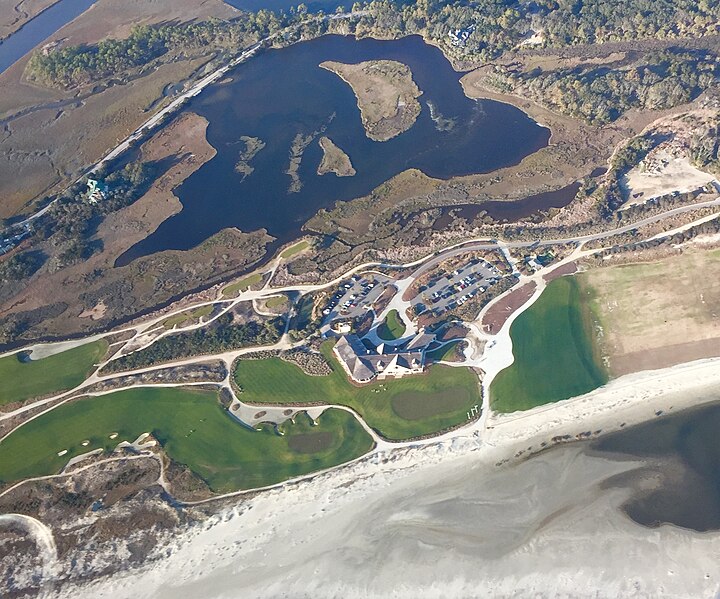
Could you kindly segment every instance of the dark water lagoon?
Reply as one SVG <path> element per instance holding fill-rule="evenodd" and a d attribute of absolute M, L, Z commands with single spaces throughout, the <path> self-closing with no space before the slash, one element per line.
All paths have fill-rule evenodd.
<path fill-rule="evenodd" d="M 0 74 L 42 42 L 93 5 L 97 0 L 61 0 L 54 5 L 26 23 L 23 27 L 11 35 L 0 44 Z"/>
<path fill-rule="evenodd" d="M 189 103 L 187 109 L 209 119 L 207 138 L 218 154 L 175 190 L 183 205 L 183 211 L 163 223 L 156 232 L 119 257 L 118 264 L 126 264 L 137 257 L 168 249 L 190 249 L 226 226 L 248 231 L 266 228 L 270 234 L 286 242 L 299 234 L 302 225 L 321 208 L 329 208 L 337 201 L 358 198 L 405 169 L 416 167 L 431 177 L 442 178 L 485 172 L 515 164 L 548 143 L 550 132 L 516 108 L 495 101 L 472 101 L 464 95 L 459 80 L 461 74 L 454 71 L 441 52 L 415 36 L 396 41 L 360 40 L 339 36 L 328 36 L 280 50 L 271 50 L 232 71 L 232 81 L 214 85 Z M 353 91 L 338 76 L 317 66 L 326 59 L 350 63 L 376 59 L 396 60 L 408 64 L 423 95 L 419 99 L 423 109 L 416 123 L 406 132 L 386 142 L 375 142 L 366 137 Z M 317 140 L 321 134 L 330 138 L 348 154 L 357 172 L 354 177 L 318 176 L 316 170 L 323 154 Z M 304 151 L 298 172 L 302 187 L 297 193 L 288 191 L 293 180 L 286 172 L 290 162 L 290 149 L 297 134 L 306 135 L 317 134 Z M 245 147 L 241 136 L 257 137 L 266 144 L 249 164 L 255 169 L 246 177 L 234 169 Z"/>
<path fill-rule="evenodd" d="M 713 404 L 656 420 L 609 436 L 594 443 L 592 450 L 622 458 L 645 461 L 648 465 L 607 482 L 609 486 L 636 488 L 634 497 L 625 504 L 624 509 L 631 518 L 642 525 L 653 527 L 667 523 L 699 531 L 720 530 L 720 444 L 717 439 L 720 428 L 720 404 Z"/>
<path fill-rule="evenodd" d="M 433 223 L 433 229 L 441 231 L 446 228 L 457 218 L 465 219 L 469 224 L 484 213 L 499 222 L 512 222 L 528 217 L 533 214 L 567 206 L 575 197 L 581 186 L 581 182 L 575 182 L 562 188 L 525 197 L 521 199 L 510 201 L 489 201 L 478 204 L 461 204 L 442 208 L 442 215 Z"/>

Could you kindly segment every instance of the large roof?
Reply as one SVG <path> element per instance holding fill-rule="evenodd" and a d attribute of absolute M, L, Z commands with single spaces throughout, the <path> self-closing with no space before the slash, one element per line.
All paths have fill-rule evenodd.
<path fill-rule="evenodd" d="M 435 335 L 428 333 L 419 333 L 410 341 L 406 347 L 406 350 L 424 349 L 435 339 Z"/>
<path fill-rule="evenodd" d="M 369 380 L 375 375 L 375 371 L 372 365 L 367 361 L 367 357 L 378 355 L 370 352 L 355 334 L 342 336 L 335 346 L 335 350 L 339 357 L 344 363 L 354 379 L 361 381 Z"/>
<path fill-rule="evenodd" d="M 368 381 L 380 372 L 410 370 L 416 369 L 424 363 L 423 349 L 427 343 L 419 345 L 419 349 L 394 351 L 395 348 L 383 346 L 382 353 L 368 349 L 362 342 L 358 336 L 354 334 L 341 336 L 335 346 L 335 351 L 353 378 L 358 381 Z M 424 335 L 422 339 L 428 342 L 433 339 L 433 335 Z"/>

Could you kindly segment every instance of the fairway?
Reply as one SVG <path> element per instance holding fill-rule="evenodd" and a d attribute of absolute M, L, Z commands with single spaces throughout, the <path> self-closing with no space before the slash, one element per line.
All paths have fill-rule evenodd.
<path fill-rule="evenodd" d="M 390 341 L 400 338 L 405 332 L 406 328 L 399 315 L 398 311 L 393 309 L 389 311 L 385 319 L 378 328 L 377 331 L 378 336 L 382 339 Z"/>
<path fill-rule="evenodd" d="M 317 426 L 313 426 L 306 414 L 297 415 L 295 425 L 289 422 L 281 426 L 285 436 L 277 435 L 267 427 L 262 432 L 248 429 L 233 419 L 218 402 L 216 393 L 175 388 L 139 388 L 81 400 L 61 407 L 27 423 L 0 443 L 0 481 L 6 482 L 58 472 L 71 457 L 101 447 L 110 451 L 122 440 L 133 441 L 144 432 L 151 432 L 160 442 L 170 458 L 187 466 L 207 482 L 214 491 L 221 492 L 264 486 L 343 463 L 362 455 L 372 448 L 372 439 L 351 414 L 341 410 L 329 410 L 319 417 Z M 63 448 L 69 452 L 62 457 L 56 456 Z M 108 437 L 115 432 L 120 433 L 114 441 Z M 91 441 L 86 448 L 80 444 L 85 440 Z"/>
<path fill-rule="evenodd" d="M 280 254 L 280 258 L 284 259 L 288 259 L 310 247 L 310 241 L 304 240 L 292 246 L 291 246 L 286 249 Z"/>
<path fill-rule="evenodd" d="M 106 353 L 109 344 L 104 340 L 99 340 L 35 361 L 21 362 L 17 353 L 0 359 L 0 405 L 24 400 L 70 389 L 82 383 L 89 374 L 93 367 Z"/>
<path fill-rule="evenodd" d="M 262 280 L 262 276 L 259 272 L 242 279 L 223 288 L 222 293 L 223 297 L 234 297 L 240 291 L 247 291 L 251 286 L 259 284 Z"/>
<path fill-rule="evenodd" d="M 331 342 L 322 345 L 323 353 L 332 365 L 333 373 L 325 376 L 309 376 L 296 365 L 277 358 L 238 361 L 234 377 L 243 392 L 241 398 L 244 402 L 260 404 L 308 404 L 322 402 L 349 406 L 359 412 L 370 427 L 387 439 L 400 440 L 437 432 L 466 421 L 468 409 L 481 402 L 477 377 L 468 369 L 437 365 L 431 367 L 426 373 L 395 380 L 389 380 L 357 386 L 350 384 L 331 351 Z"/>
<path fill-rule="evenodd" d="M 529 409 L 540 405 L 573 397 L 590 391 L 604 384 L 608 378 L 597 351 L 592 328 L 592 317 L 588 306 L 581 302 L 578 280 L 573 277 L 561 277 L 551 282 L 537 301 L 514 321 L 510 329 L 513 345 L 514 363 L 499 373 L 491 385 L 490 396 L 492 409 L 501 412 L 510 412 Z"/>

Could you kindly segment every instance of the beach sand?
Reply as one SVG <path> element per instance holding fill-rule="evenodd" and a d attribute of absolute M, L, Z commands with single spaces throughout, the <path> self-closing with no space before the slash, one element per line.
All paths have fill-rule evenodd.
<path fill-rule="evenodd" d="M 619 507 L 631 496 L 630 488 L 602 484 L 615 475 L 637 469 L 642 463 L 589 456 L 581 443 L 552 448 L 528 460 L 512 459 L 519 449 L 556 434 L 575 434 L 585 430 L 610 429 L 652 419 L 660 409 L 676 411 L 720 398 L 720 369 L 718 360 L 705 360 L 661 371 L 627 376 L 586 396 L 525 414 L 488 418 L 486 432 L 461 432 L 425 447 L 408 447 L 379 453 L 366 460 L 307 481 L 263 493 L 226 510 L 161 549 L 170 555 L 142 570 L 85 587 L 63 589 L 62 596 L 79 598 L 122 597 L 148 598 L 319 597 L 708 597 L 716 595 L 720 581 L 716 566 L 720 555 L 720 533 L 697 533 L 671 526 L 649 529 L 632 522 Z M 501 468 L 495 465 L 501 457 L 512 460 Z"/>

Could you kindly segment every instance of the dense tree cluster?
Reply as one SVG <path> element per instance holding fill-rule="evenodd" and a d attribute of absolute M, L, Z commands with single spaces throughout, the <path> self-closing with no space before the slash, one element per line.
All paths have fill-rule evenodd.
<path fill-rule="evenodd" d="M 709 124 L 708 129 L 701 129 L 695 133 L 689 143 L 690 156 L 692 161 L 700 168 L 710 171 L 716 174 L 720 174 L 720 116 L 716 116 L 715 121 Z"/>
<path fill-rule="evenodd" d="M 282 317 L 264 321 L 251 321 L 244 324 L 233 324 L 233 315 L 225 314 L 217 319 L 211 326 L 170 335 L 159 340 L 145 349 L 121 357 L 110 362 L 104 369 L 110 372 L 118 372 L 140 368 L 185 357 L 208 354 L 212 354 L 253 345 L 265 345 L 277 342 L 282 334 L 284 323 Z"/>
<path fill-rule="evenodd" d="M 42 253 L 35 251 L 28 251 L 14 255 L 0 264 L 0 282 L 4 283 L 21 280 L 31 276 L 42 266 L 43 260 Z"/>
<path fill-rule="evenodd" d="M 620 181 L 627 172 L 641 161 L 654 146 L 655 142 L 652 137 L 643 135 L 633 138 L 621 148 L 617 150 L 612 159 L 610 169 L 606 175 L 604 184 L 596 189 L 595 194 L 598 199 L 598 211 L 601 218 L 607 220 L 616 215 L 617 211 L 626 201 L 626 195 L 621 186 Z"/>
<path fill-rule="evenodd" d="M 706 51 L 691 51 L 672 48 L 667 50 L 649 53 L 639 62 L 626 67 L 612 68 L 605 66 L 597 66 L 541 72 L 509 72 L 500 74 L 491 81 L 500 88 L 522 92 L 563 113 L 583 119 L 592 124 L 603 124 L 613 121 L 631 108 L 648 109 L 664 109 L 674 107 L 692 100 L 705 90 L 717 85 L 720 78 L 720 64 L 716 55 Z"/>
<path fill-rule="evenodd" d="M 720 20 L 720 3 L 713 0 L 535 0 L 545 15 L 542 26 L 548 45 L 557 46 L 646 38 L 669 38 L 716 33 L 717 24 Z"/>
<path fill-rule="evenodd" d="M 277 31 L 289 24 L 291 18 L 262 10 L 256 13 L 249 13 L 242 18 L 231 21 L 210 20 L 190 23 L 153 26 L 135 26 L 127 39 L 105 39 L 94 45 L 80 45 L 66 46 L 51 52 L 35 52 L 28 62 L 27 73 L 29 77 L 47 85 L 70 87 L 88 83 L 125 72 L 133 68 L 143 66 L 173 49 L 191 50 L 201 48 L 212 50 L 223 48 L 241 48 Z"/>
<path fill-rule="evenodd" d="M 518 3 L 512 0 L 477 0 L 450 2 L 431 0 L 404 3 L 385 0 L 375 0 L 366 4 L 355 3 L 353 11 L 368 11 L 360 20 L 356 29 L 357 35 L 377 35 L 383 37 L 396 37 L 412 34 L 419 34 L 441 45 L 445 51 L 456 58 L 475 61 L 485 61 L 497 57 L 504 51 L 515 47 L 534 32 L 542 32 L 543 43 L 549 46 L 564 46 L 620 40 L 652 38 L 668 38 L 715 33 L 720 16 L 720 3 L 709 0 L 583 0 L 532 0 Z M 470 33 L 469 38 L 458 44 L 449 43 L 449 33 L 462 29 Z"/>
<path fill-rule="evenodd" d="M 371 36 L 385 38 L 394 38 L 416 34 L 439 44 L 449 54 L 457 59 L 490 60 L 518 44 L 527 34 L 529 23 L 527 15 L 520 12 L 518 3 L 505 0 L 477 0 L 470 2 L 443 2 L 432 0 L 421 0 L 409 3 L 400 3 L 387 0 L 375 0 L 365 4 L 355 4 L 352 11 L 364 13 L 354 25 L 353 31 L 358 37 Z M 450 34 L 459 30 L 467 33 L 467 38 L 456 44 L 451 43 Z"/>
<path fill-rule="evenodd" d="M 95 229 L 105 216 L 133 203 L 145 192 L 157 173 L 156 165 L 152 163 L 133 162 L 109 174 L 104 180 L 108 188 L 105 199 L 92 203 L 86 199 L 87 191 L 83 183 L 77 184 L 68 189 L 51 207 L 43 218 L 38 233 L 45 238 L 50 238 L 53 244 L 63 248 L 59 256 L 62 265 L 71 264 L 87 258 L 95 251 L 90 239 Z"/>
<path fill-rule="evenodd" d="M 73 86 L 124 73 L 130 69 L 143 66 L 171 50 L 201 49 L 210 52 L 222 49 L 237 50 L 265 37 L 282 31 L 276 42 L 285 44 L 335 31 L 354 34 L 359 37 L 395 38 L 417 34 L 438 45 L 452 58 L 474 62 L 490 60 L 515 47 L 536 31 L 541 32 L 544 45 L 563 46 L 619 40 L 703 35 L 715 32 L 720 18 L 720 3 L 709 0 L 541 0 L 518 2 L 514 0 L 419 0 L 412 2 L 374 0 L 363 3 L 357 2 L 352 6 L 353 19 L 335 22 L 307 14 L 303 7 L 282 14 L 264 10 L 244 13 L 237 18 L 225 21 L 214 19 L 199 22 L 135 27 L 127 39 L 102 41 L 95 45 L 67 46 L 54 51 L 34 53 L 28 64 L 28 76 L 47 85 Z M 462 31 L 460 38 L 452 37 Z"/>

